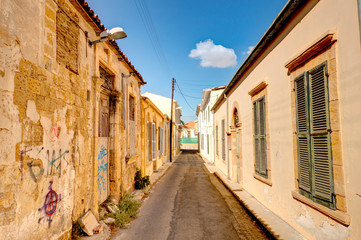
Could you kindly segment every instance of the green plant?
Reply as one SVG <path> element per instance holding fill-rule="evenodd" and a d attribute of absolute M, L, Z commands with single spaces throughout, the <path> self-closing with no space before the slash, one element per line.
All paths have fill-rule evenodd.
<path fill-rule="evenodd" d="M 142 170 L 137 169 L 135 176 L 135 189 L 142 189 L 149 185 L 150 184 L 150 180 L 148 175 L 143 177 L 142 178 L 141 171 Z"/>
<path fill-rule="evenodd" d="M 79 223 L 80 222 L 77 222 L 73 224 L 72 229 L 72 233 L 71 235 L 72 239 L 78 239 L 82 236 L 87 236 L 87 235 L 82 229 Z"/>
<path fill-rule="evenodd" d="M 141 204 L 138 200 L 134 200 L 132 195 L 126 195 L 121 198 L 121 199 L 118 205 L 118 209 L 116 213 L 110 215 L 115 219 L 115 220 L 114 224 L 119 227 L 123 227 L 128 223 L 132 220 L 131 219 L 136 217 L 138 210 Z"/>

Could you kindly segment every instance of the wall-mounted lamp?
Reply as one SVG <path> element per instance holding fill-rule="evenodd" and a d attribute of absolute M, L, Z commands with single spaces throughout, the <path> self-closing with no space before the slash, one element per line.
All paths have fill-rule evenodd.
<path fill-rule="evenodd" d="M 94 41 L 90 41 L 89 39 L 89 45 L 91 46 L 97 43 L 107 41 L 105 40 L 112 39 L 114 40 L 126 38 L 127 36 L 127 35 L 123 29 L 124 28 L 116 27 L 110 30 L 106 30 L 100 33 L 100 39 Z"/>

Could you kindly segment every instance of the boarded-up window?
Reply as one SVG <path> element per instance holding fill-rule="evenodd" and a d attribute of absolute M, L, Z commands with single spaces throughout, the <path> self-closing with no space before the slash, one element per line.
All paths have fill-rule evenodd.
<path fill-rule="evenodd" d="M 101 95 L 99 105 L 99 119 L 98 136 L 101 137 L 109 137 L 110 124 L 109 107 L 109 96 L 102 94 Z"/>
<path fill-rule="evenodd" d="M 65 14 L 62 10 L 58 10 L 56 14 L 56 39 L 57 43 L 56 52 L 56 60 L 61 64 L 65 65 L 65 67 L 73 72 L 78 73 L 78 57 L 79 35 L 79 30 L 76 24 L 69 16 L 73 15 L 73 19 L 77 20 L 77 16 L 73 13 Z"/>
<path fill-rule="evenodd" d="M 255 162 L 255 172 L 260 175 L 267 178 L 267 161 L 266 130 L 266 114 L 265 97 L 262 97 L 257 100 L 253 102 L 254 122 L 254 140 Z"/>
<path fill-rule="evenodd" d="M 135 100 L 133 96 L 129 96 L 129 120 L 131 121 L 135 121 Z"/>
<path fill-rule="evenodd" d="M 108 90 L 112 90 L 114 87 L 114 80 L 115 76 L 109 72 L 104 68 L 101 66 L 99 66 L 99 70 L 100 78 L 104 80 L 104 84 L 103 82 L 102 87 L 108 89 Z"/>
<path fill-rule="evenodd" d="M 333 185 L 332 152 L 331 154 L 331 129 L 329 117 L 328 83 L 327 78 L 327 72 L 326 63 L 323 63 L 310 71 L 306 72 L 295 79 L 296 118 L 297 130 L 299 189 L 300 193 L 317 202 L 333 209 L 335 208 L 335 201 Z"/>
<path fill-rule="evenodd" d="M 132 155 L 136 154 L 136 130 L 135 111 L 135 99 L 133 96 L 129 96 L 129 136 L 129 151 Z"/>

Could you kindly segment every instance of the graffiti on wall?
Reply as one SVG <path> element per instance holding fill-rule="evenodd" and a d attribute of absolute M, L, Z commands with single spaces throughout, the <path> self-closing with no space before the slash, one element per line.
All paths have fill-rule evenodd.
<path fill-rule="evenodd" d="M 45 218 L 46 216 L 47 220 L 50 228 L 50 226 L 52 221 L 53 221 L 54 213 L 55 213 L 57 208 L 57 204 L 61 201 L 61 194 L 57 194 L 52 188 L 53 181 L 50 181 L 49 184 L 49 191 L 45 197 L 44 203 L 42 207 L 37 210 L 40 212 L 44 210 Z M 42 219 L 41 217 L 39 220 L 39 224 Z"/>
<path fill-rule="evenodd" d="M 33 148 L 26 150 L 20 152 L 20 164 L 21 180 L 23 180 L 24 162 L 24 155 L 31 151 L 36 151 L 35 157 L 40 159 L 34 159 L 27 163 L 26 164 L 29 170 L 29 174 L 32 180 L 36 183 L 38 178 L 44 173 L 43 163 L 44 159 L 47 164 L 47 168 L 46 175 L 51 176 L 57 175 L 61 176 L 62 168 L 62 163 L 66 168 L 69 164 L 69 163 L 65 156 L 69 153 L 69 150 L 62 151 L 60 148 L 59 151 L 53 150 L 44 150 L 44 147 L 39 148 Z"/>
<path fill-rule="evenodd" d="M 20 152 L 20 166 L 21 178 L 21 182 L 23 179 L 23 157 L 25 154 L 26 153 L 32 151 L 32 149 L 26 150 L 25 148 L 25 150 Z"/>
<path fill-rule="evenodd" d="M 101 194 L 102 191 L 106 191 L 107 187 L 107 175 L 108 165 L 107 160 L 105 157 L 108 153 L 107 149 L 102 145 L 99 152 L 98 157 L 98 166 L 97 179 L 98 189 Z"/>
<path fill-rule="evenodd" d="M 70 152 L 67 150 L 66 149 L 63 153 L 61 149 L 60 148 L 58 155 L 57 155 L 55 150 L 52 151 L 51 158 L 50 157 L 50 152 L 51 151 L 47 150 L 46 156 L 48 164 L 47 173 L 48 177 L 50 175 L 54 175 L 57 173 L 61 174 L 61 170 L 62 159 L 68 164 L 69 164 L 65 158 L 63 156 Z"/>
<path fill-rule="evenodd" d="M 44 128 L 44 131 L 48 137 L 51 143 L 52 142 L 56 142 L 58 139 L 60 134 L 61 128 L 57 126 L 52 126 L 49 130 L 45 130 Z"/>

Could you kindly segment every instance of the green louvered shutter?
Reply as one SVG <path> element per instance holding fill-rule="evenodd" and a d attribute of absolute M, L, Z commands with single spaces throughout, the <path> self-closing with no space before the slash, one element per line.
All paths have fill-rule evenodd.
<path fill-rule="evenodd" d="M 311 138 L 313 162 L 314 166 L 313 170 L 314 186 L 314 196 L 330 202 L 332 202 L 333 184 L 331 149 L 329 114 L 328 103 L 328 90 L 325 63 L 309 72 L 310 94 L 310 110 Z"/>
<path fill-rule="evenodd" d="M 260 167 L 259 171 L 263 176 L 267 177 L 267 154 L 266 148 L 267 150 L 266 141 L 266 117 L 265 102 L 265 98 L 263 97 L 258 101 L 259 109 L 259 141 L 260 141 L 259 145 L 260 163 Z"/>
<path fill-rule="evenodd" d="M 310 152 L 309 139 L 308 112 L 307 89 L 306 78 L 304 74 L 295 79 L 295 89 L 296 111 L 297 137 L 298 151 L 299 183 L 299 188 L 311 194 L 311 171 Z"/>
<path fill-rule="evenodd" d="M 254 142 L 255 160 L 255 170 L 258 174 L 260 172 L 259 151 L 259 147 L 260 143 L 259 138 L 259 130 L 258 105 L 256 100 L 253 104 L 254 116 Z"/>

